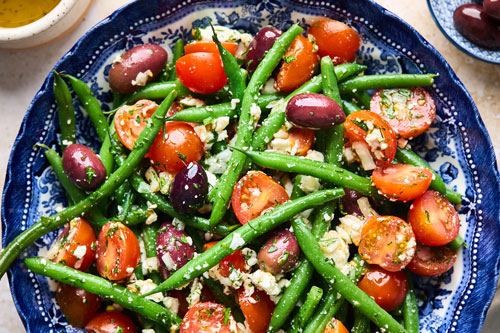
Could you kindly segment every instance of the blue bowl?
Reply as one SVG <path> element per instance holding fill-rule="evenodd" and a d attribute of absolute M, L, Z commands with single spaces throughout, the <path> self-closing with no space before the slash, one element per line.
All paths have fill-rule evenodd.
<path fill-rule="evenodd" d="M 500 64 L 500 50 L 491 50 L 478 46 L 467 39 L 461 34 L 457 30 L 454 25 L 453 16 L 455 9 L 462 5 L 472 3 L 482 4 L 482 1 L 476 0 L 427 0 L 428 5 L 432 16 L 437 25 L 447 39 L 459 49 L 465 53 L 473 57 L 486 62 L 494 64 Z"/>
<path fill-rule="evenodd" d="M 353 1 L 349 0 L 323 1 L 300 0 L 296 1 L 274 0 L 264 1 L 150 0 L 133 2 L 122 8 L 90 30 L 61 60 L 53 69 L 75 75 L 89 84 L 99 100 L 110 104 L 112 98 L 106 78 L 112 60 L 119 52 L 141 43 L 150 42 L 168 46 L 179 36 L 189 38 L 191 28 L 200 24 L 202 18 L 209 16 L 218 24 L 254 32 L 267 23 L 286 30 L 294 21 L 306 26 L 319 16 L 327 16 L 344 22 L 353 27 L 360 33 L 362 44 L 357 60 L 369 66 L 369 73 L 439 73 L 435 83 L 429 90 L 437 103 L 438 115 L 430 130 L 412 142 L 414 149 L 430 163 L 450 187 L 465 195 L 460 209 L 461 231 L 468 245 L 460 253 L 453 269 L 438 278 L 417 278 L 422 332 L 479 332 L 497 283 L 500 252 L 499 201 L 495 199 L 500 192 L 499 177 L 492 145 L 478 111 L 466 89 L 440 54 L 412 28 L 396 16 L 371 1 Z M 66 203 L 63 191 L 40 149 L 34 148 L 36 142 L 56 147 L 59 132 L 52 89 L 53 76 L 50 74 L 30 105 L 11 153 L 5 184 L 2 207 L 3 245 L 8 244 L 21 232 L 38 221 L 42 215 L 52 214 Z M 55 306 L 53 283 L 44 277 L 29 272 L 20 260 L 16 260 L 8 272 L 13 298 L 28 332 L 80 331 L 68 326 L 60 310 Z M 98 148 L 95 132 L 88 118 L 77 108 L 77 120 L 78 142 Z M 38 240 L 23 253 L 21 258 L 44 254 L 56 235 L 51 233 Z"/>

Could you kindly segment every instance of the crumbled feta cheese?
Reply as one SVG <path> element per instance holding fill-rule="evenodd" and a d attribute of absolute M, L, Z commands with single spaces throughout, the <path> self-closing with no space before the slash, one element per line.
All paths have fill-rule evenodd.
<path fill-rule="evenodd" d="M 325 233 L 323 237 L 319 242 L 322 251 L 326 257 L 331 259 L 335 262 L 335 266 L 340 269 L 347 264 L 349 256 L 349 248 L 347 244 L 343 238 L 339 234 L 336 230 L 331 230 Z"/>
<path fill-rule="evenodd" d="M 274 275 L 270 273 L 263 271 L 259 269 L 251 274 L 249 274 L 249 278 L 256 287 L 266 292 L 267 294 L 275 296 L 280 294 L 281 290 L 280 286 L 278 284 Z"/>
<path fill-rule="evenodd" d="M 178 230 L 184 230 L 185 226 L 185 223 L 177 218 L 174 218 L 172 221 L 173 226 Z"/>
<path fill-rule="evenodd" d="M 140 295 L 145 294 L 155 289 L 158 286 L 150 279 L 146 279 L 148 280 L 137 280 L 127 285 L 127 289 L 135 293 Z M 151 300 L 155 302 L 162 302 L 163 300 L 163 294 L 160 292 L 144 297 L 147 299 Z"/>
<path fill-rule="evenodd" d="M 159 178 L 160 192 L 165 195 L 169 193 L 174 177 L 174 174 L 167 172 L 163 171 L 159 173 Z"/>
<path fill-rule="evenodd" d="M 145 86 L 147 83 L 149 78 L 154 76 L 151 70 L 147 70 L 146 72 L 139 72 L 136 77 L 135 80 L 132 80 L 131 83 L 134 86 Z"/>
<path fill-rule="evenodd" d="M 191 96 L 187 96 L 179 100 L 179 103 L 184 106 L 195 107 L 200 107 L 206 105 L 206 103 L 202 100 Z"/>
<path fill-rule="evenodd" d="M 217 154 L 206 159 L 205 162 L 208 167 L 207 171 L 213 174 L 221 174 L 224 172 L 231 157 L 232 153 L 230 149 L 225 149 Z M 207 176 L 208 178 L 208 173 Z"/>
<path fill-rule="evenodd" d="M 273 94 L 278 92 L 274 86 L 275 84 L 275 79 L 273 78 L 271 78 L 267 80 L 262 89 L 262 94 Z"/>
<path fill-rule="evenodd" d="M 243 239 L 239 233 L 235 232 L 233 235 L 230 245 L 230 249 L 235 251 L 236 250 L 245 244 L 245 240 Z"/>
<path fill-rule="evenodd" d="M 257 104 L 253 103 L 252 104 L 250 108 L 250 113 L 253 118 L 254 122 L 257 122 L 260 118 L 261 114 L 261 110 L 259 106 Z"/>
<path fill-rule="evenodd" d="M 161 258 L 165 265 L 167 269 L 167 270 L 172 271 L 177 269 L 177 265 L 168 252 L 167 252 L 163 254 Z"/>
<path fill-rule="evenodd" d="M 151 166 L 146 170 L 145 174 L 145 178 L 149 184 L 149 191 L 152 193 L 158 192 L 160 189 L 160 180 L 155 168 Z"/>
<path fill-rule="evenodd" d="M 217 139 L 218 143 L 220 141 L 226 140 L 228 137 L 228 135 L 227 130 L 224 130 L 218 134 Z"/>
<path fill-rule="evenodd" d="M 237 106 L 238 103 L 240 103 L 240 99 L 231 99 L 230 103 L 231 107 L 231 110 L 235 110 Z"/>
<path fill-rule="evenodd" d="M 151 258 L 147 258 L 142 264 L 144 269 L 148 271 L 148 273 L 150 273 L 154 271 L 158 271 L 159 262 L 157 257 L 149 257 Z"/>
<path fill-rule="evenodd" d="M 196 304 L 200 302 L 200 301 L 203 285 L 202 283 L 197 277 L 193 282 L 191 286 L 190 293 L 186 299 L 190 308 Z"/>
<path fill-rule="evenodd" d="M 250 268 L 258 263 L 257 257 L 257 253 L 253 250 L 245 247 L 241 249 L 242 254 L 245 260 L 248 271 Z"/>
<path fill-rule="evenodd" d="M 301 182 L 299 186 L 301 190 L 307 193 L 311 193 L 320 190 L 321 186 L 321 185 L 318 178 L 312 177 L 313 176 L 302 175 L 301 178 Z"/>
<path fill-rule="evenodd" d="M 207 129 L 208 128 L 204 125 L 199 125 L 194 127 L 194 129 L 196 133 L 200 139 L 205 145 L 205 149 L 208 150 L 212 147 L 213 142 L 214 138 L 215 138 L 213 133 Z"/>
<path fill-rule="evenodd" d="M 142 333 L 155 333 L 155 330 L 150 328 L 148 329 L 142 329 Z"/>
<path fill-rule="evenodd" d="M 357 247 L 360 241 L 361 235 L 361 231 L 364 224 L 364 221 L 355 215 L 346 215 L 338 219 L 340 223 L 338 227 L 337 225 L 336 231 L 342 229 L 348 236 L 343 239 L 349 244 L 354 243 Z"/>
<path fill-rule="evenodd" d="M 180 306 L 179 301 L 177 298 L 166 296 L 168 297 L 164 297 L 163 302 L 163 303 L 167 309 L 171 311 L 173 313 L 177 314 Z"/>
<path fill-rule="evenodd" d="M 306 158 L 317 161 L 323 162 L 324 160 L 324 156 L 321 152 L 314 150 L 310 149 L 309 151 L 308 149 L 306 156 L 305 154 L 305 158 Z"/>
<path fill-rule="evenodd" d="M 230 120 L 231 119 L 227 116 L 222 116 L 224 117 L 219 117 L 213 120 L 212 124 L 215 131 L 220 134 L 229 124 Z"/>
<path fill-rule="evenodd" d="M 87 250 L 87 246 L 85 245 L 80 245 L 74 250 L 73 254 L 76 258 L 78 260 L 82 259 L 85 255 Z"/>

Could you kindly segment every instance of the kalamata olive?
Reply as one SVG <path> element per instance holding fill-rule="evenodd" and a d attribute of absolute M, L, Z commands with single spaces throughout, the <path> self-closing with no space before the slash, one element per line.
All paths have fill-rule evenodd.
<path fill-rule="evenodd" d="M 455 10 L 453 18 L 457 30 L 465 37 L 474 43 L 485 48 L 496 49 L 500 48 L 500 29 L 498 24 L 490 17 L 483 12 L 481 5 L 471 4 L 467 4 L 459 7 Z"/>
<path fill-rule="evenodd" d="M 106 171 L 104 166 L 99 157 L 89 148 L 80 144 L 72 144 L 66 148 L 63 154 L 62 161 L 64 170 L 68 178 L 78 187 L 87 190 L 92 190 L 97 188 L 106 178 Z"/>
<path fill-rule="evenodd" d="M 208 182 L 206 173 L 202 166 L 197 162 L 190 162 L 188 165 L 183 167 L 175 176 L 170 190 L 170 200 L 175 210 L 181 213 L 192 213 L 202 206 L 206 195 L 208 191 Z"/>
<path fill-rule="evenodd" d="M 109 72 L 109 82 L 112 89 L 116 92 L 125 94 L 130 93 L 149 82 L 157 76 L 164 67 L 167 61 L 167 53 L 162 47 L 152 44 L 143 44 L 135 47 L 129 50 L 122 56 L 118 60 L 114 62 Z"/>
<path fill-rule="evenodd" d="M 314 93 L 305 93 L 294 96 L 288 103 L 286 109 L 286 115 L 288 120 L 295 125 L 301 127 L 312 129 L 324 129 L 343 123 L 345 120 L 345 115 L 341 107 L 332 99 L 323 95 Z"/>
<path fill-rule="evenodd" d="M 362 194 L 356 191 L 346 188 L 344 188 L 345 195 L 341 198 L 342 206 L 343 210 L 348 214 L 358 215 L 356 216 L 362 217 L 364 216 L 361 211 L 357 202 L 358 199 L 364 197 Z"/>
<path fill-rule="evenodd" d="M 262 59 L 266 51 L 267 51 L 273 46 L 276 39 L 282 35 L 282 31 L 271 26 L 267 26 L 259 30 L 250 44 L 246 59 L 247 68 L 250 73 L 254 71 Z"/>
<path fill-rule="evenodd" d="M 295 235 L 287 229 L 283 229 L 273 233 L 259 251 L 258 256 L 258 264 L 260 269 L 275 275 L 289 271 L 295 267 L 299 260 L 301 251 Z"/>
<path fill-rule="evenodd" d="M 185 231 L 176 229 L 174 225 L 170 222 L 166 222 L 161 225 L 157 238 L 157 257 L 159 261 L 159 270 L 161 275 L 166 279 L 169 277 L 170 273 L 182 267 L 190 260 L 191 260 L 195 252 L 195 248 L 192 242 L 192 240 Z"/>
<path fill-rule="evenodd" d="M 489 16 L 497 20 L 500 20 L 500 0 L 484 0 L 483 3 L 483 12 Z"/>

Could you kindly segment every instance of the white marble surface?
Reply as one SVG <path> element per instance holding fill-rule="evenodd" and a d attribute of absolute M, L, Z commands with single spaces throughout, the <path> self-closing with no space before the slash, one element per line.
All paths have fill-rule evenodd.
<path fill-rule="evenodd" d="M 82 34 L 99 21 L 127 2 L 126 0 L 96 0 L 81 24 L 74 30 L 55 42 L 38 49 L 19 51 L 6 51 L 0 50 L 0 99 L 2 103 L 0 114 L 3 120 L 0 125 L 0 148 L 0 189 L 3 188 L 4 176 L 10 151 L 26 109 L 34 95 L 55 63 L 66 53 Z M 424 0 L 375 0 L 406 20 L 440 51 L 457 73 L 471 93 L 478 107 L 492 138 L 496 153 L 500 156 L 500 94 L 500 67 L 480 62 L 462 53 L 451 44 L 440 32 L 433 21 Z M 23 332 L 24 329 L 12 302 L 6 276 L 0 282 L 0 332 Z M 500 296 L 493 304 L 482 332 L 487 333 L 497 332 L 500 325 Z"/>

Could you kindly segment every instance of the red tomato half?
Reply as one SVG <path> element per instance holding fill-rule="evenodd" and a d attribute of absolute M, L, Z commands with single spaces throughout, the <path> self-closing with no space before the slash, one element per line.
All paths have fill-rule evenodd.
<path fill-rule="evenodd" d="M 308 39 L 302 36 L 297 36 L 287 51 L 283 58 L 284 60 L 276 79 L 275 86 L 279 91 L 293 91 L 311 78 L 318 63 L 318 58 L 312 42 Z"/>
<path fill-rule="evenodd" d="M 93 230 L 89 223 L 82 218 L 76 218 L 67 224 L 50 249 L 48 255 L 49 260 L 85 272 L 95 259 L 95 254 L 96 238 Z"/>
<path fill-rule="evenodd" d="M 219 55 L 215 53 L 201 52 L 197 52 L 195 53 L 187 54 L 178 59 L 176 63 L 176 70 L 179 80 L 191 91 L 202 94 L 207 94 L 214 93 L 222 89 L 227 82 L 227 81 L 222 62 Z"/>
<path fill-rule="evenodd" d="M 138 240 L 134 233 L 126 226 L 119 222 L 107 222 L 102 228 L 99 234 L 97 242 L 97 270 L 101 276 L 113 281 L 122 280 L 129 277 L 133 274 L 135 267 L 139 264 L 140 258 L 140 249 Z"/>
<path fill-rule="evenodd" d="M 159 106 L 154 102 L 149 100 L 139 100 L 133 105 L 125 105 L 119 108 L 114 117 L 114 126 L 119 139 L 124 146 L 130 150 L 132 150 L 136 141 L 146 125 L 147 122 Z"/>
<path fill-rule="evenodd" d="M 373 297 L 377 304 L 387 311 L 391 311 L 397 308 L 403 301 L 408 291 L 408 281 L 404 271 L 392 272 L 385 270 L 376 265 L 371 265 L 369 271 L 364 276 L 358 284 L 358 287 L 371 297 Z"/>
<path fill-rule="evenodd" d="M 402 270 L 412 259 L 415 253 L 416 241 L 411 226 L 406 222 L 398 217 L 390 216 L 373 216 L 365 224 L 361 232 L 361 239 L 358 250 L 363 259 L 370 264 L 376 264 L 389 271 L 393 272 Z"/>
<path fill-rule="evenodd" d="M 310 129 L 295 127 L 289 131 L 289 138 L 291 142 L 293 142 L 296 149 L 296 155 L 305 156 L 314 143 L 315 139 L 315 131 Z"/>
<path fill-rule="evenodd" d="M 245 290 L 243 287 L 238 290 L 238 296 L 239 304 L 243 313 L 248 328 L 254 333 L 266 333 L 275 307 L 275 305 L 268 295 L 264 292 L 255 288 L 253 294 L 249 296 L 245 294 Z"/>
<path fill-rule="evenodd" d="M 184 46 L 184 50 L 185 54 L 187 54 L 199 52 L 203 52 L 219 54 L 218 48 L 215 42 L 205 41 L 196 41 L 198 42 L 191 43 Z M 234 56 L 238 47 L 238 44 L 233 42 L 221 42 L 222 46 Z"/>
<path fill-rule="evenodd" d="M 382 169 L 373 170 L 372 179 L 375 186 L 379 189 L 382 194 L 390 199 L 402 201 L 408 201 L 416 199 L 424 193 L 428 188 L 432 180 L 433 175 L 431 171 L 425 168 L 420 168 L 405 164 L 392 164 Z"/>
<path fill-rule="evenodd" d="M 371 100 L 370 107 L 371 111 L 380 114 L 389 124 L 398 135 L 404 138 L 410 139 L 415 137 L 427 130 L 435 118 L 436 112 L 435 102 L 429 93 L 422 87 L 407 89 L 379 89 L 373 96 Z"/>
<path fill-rule="evenodd" d="M 117 312 L 102 312 L 95 316 L 85 327 L 88 333 L 118 333 L 116 332 L 125 333 L 136 333 L 137 329 L 135 325 L 131 319 L 127 316 L 121 313 Z"/>
<path fill-rule="evenodd" d="M 347 144 L 349 146 L 356 141 L 362 141 L 367 143 L 374 158 L 377 166 L 382 167 L 389 165 L 394 158 L 397 146 L 396 135 L 388 123 L 379 115 L 373 112 L 367 111 L 358 111 L 349 115 L 344 123 L 345 131 L 345 137 L 349 140 Z"/>
<path fill-rule="evenodd" d="M 307 32 L 313 36 L 318 47 L 318 53 L 320 57 L 327 56 L 331 57 L 335 65 L 354 61 L 355 55 L 361 44 L 361 40 L 356 31 L 343 23 L 332 19 L 325 18 L 315 21 Z"/>
<path fill-rule="evenodd" d="M 263 172 L 255 171 L 251 171 L 237 182 L 233 191 L 231 201 L 234 213 L 241 224 L 245 224 L 251 220 L 272 209 L 277 205 L 285 202 L 289 200 L 289 196 L 284 188 Z"/>
<path fill-rule="evenodd" d="M 73 326 L 79 328 L 83 327 L 92 319 L 99 309 L 101 305 L 101 299 L 96 295 L 84 290 L 61 283 L 59 283 L 56 293 L 56 299 L 59 306 L 67 321 Z"/>
<path fill-rule="evenodd" d="M 349 332 L 343 324 L 342 322 L 337 319 L 333 318 L 328 322 L 328 323 L 322 332 L 323 333 L 349 333 Z"/>
<path fill-rule="evenodd" d="M 198 303 L 189 309 L 183 319 L 180 330 L 181 333 L 228 333 L 235 331 L 230 328 L 236 327 L 236 323 L 229 309 L 220 304 L 208 302 Z"/>
<path fill-rule="evenodd" d="M 454 264 L 457 258 L 457 253 L 446 246 L 428 246 L 417 243 L 416 253 L 412 261 L 408 264 L 407 268 L 412 272 L 418 275 L 427 276 L 435 276 L 440 275 L 448 271 Z"/>
<path fill-rule="evenodd" d="M 459 217 L 453 205 L 444 197 L 436 191 L 427 191 L 419 198 L 414 201 L 410 208 L 409 216 L 408 220 L 412 226 L 417 240 L 425 245 L 438 246 L 447 244 L 457 237 L 460 227 Z"/>
<path fill-rule="evenodd" d="M 235 252 L 227 256 L 219 262 L 219 270 L 220 274 L 224 277 L 229 277 L 232 269 L 236 269 L 242 272 L 246 272 L 246 263 L 243 255 L 240 249 L 235 251 Z M 217 244 L 217 240 L 212 242 L 206 243 L 203 247 L 203 251 L 205 251 Z"/>
<path fill-rule="evenodd" d="M 171 121 L 165 123 L 162 130 L 151 147 L 148 155 L 155 167 L 163 171 L 175 173 L 191 162 L 196 162 L 200 160 L 204 152 L 203 144 L 191 125 L 187 123 L 178 121 Z"/>

